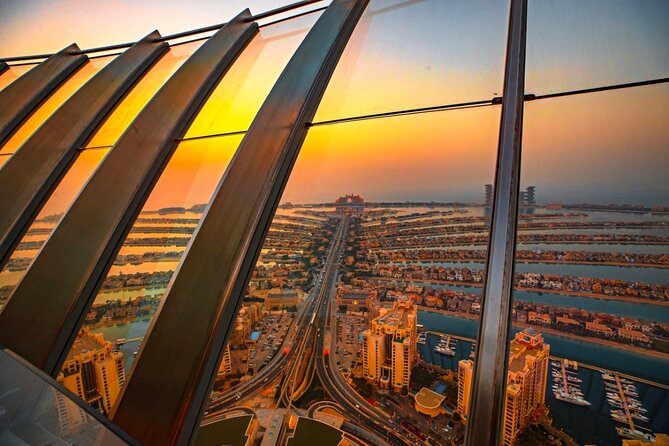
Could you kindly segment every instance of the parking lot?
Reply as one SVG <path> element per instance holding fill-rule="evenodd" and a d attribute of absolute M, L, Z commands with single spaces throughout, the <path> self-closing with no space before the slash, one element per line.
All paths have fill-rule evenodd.
<path fill-rule="evenodd" d="M 281 314 L 267 314 L 253 325 L 253 331 L 258 333 L 258 338 L 254 341 L 249 343 L 248 364 L 249 374 L 254 373 L 260 370 L 278 354 L 287 332 L 293 321 L 293 313 L 286 312 Z"/>
<path fill-rule="evenodd" d="M 345 374 L 351 374 L 356 366 L 362 366 L 361 360 L 362 348 L 360 339 L 362 332 L 367 329 L 369 323 L 367 317 L 345 314 L 337 314 L 336 319 L 337 349 L 335 353 L 338 367 L 341 372 Z"/>

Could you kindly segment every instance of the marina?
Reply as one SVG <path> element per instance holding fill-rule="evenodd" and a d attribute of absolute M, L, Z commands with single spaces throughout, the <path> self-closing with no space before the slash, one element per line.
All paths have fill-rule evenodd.
<path fill-rule="evenodd" d="M 551 360 L 551 372 L 554 383 L 552 387 L 553 394 L 557 400 L 580 406 L 588 406 L 592 404 L 584 399 L 579 385 L 583 381 L 577 376 L 578 364 L 576 361 L 572 361 L 565 359 L 554 360 Z"/>
<path fill-rule="evenodd" d="M 645 429 L 639 426 L 639 422 L 648 423 L 649 419 L 645 414 L 648 411 L 643 407 L 639 397 L 638 391 L 633 381 L 621 377 L 618 373 L 600 370 L 601 375 L 604 381 L 611 418 L 615 421 L 626 425 L 626 427 L 616 426 L 616 431 L 621 437 L 629 439 L 648 441 L 655 441 L 651 431 Z"/>
<path fill-rule="evenodd" d="M 573 368 L 569 375 L 581 380 L 578 384 L 584 398 L 590 405 L 578 405 L 558 399 L 553 392 L 552 385 L 553 380 L 549 378 L 546 390 L 546 401 L 554 426 L 565 431 L 580 444 L 604 446 L 621 444 L 622 438 L 636 438 L 622 433 L 635 434 L 625 431 L 629 426 L 623 425 L 610 416 L 611 406 L 608 402 L 605 381 L 600 371 L 601 368 L 609 370 L 625 361 L 612 351 L 606 357 L 607 364 L 593 366 L 589 363 L 584 363 L 585 358 L 578 360 L 577 368 Z M 669 407 L 669 389 L 663 385 L 621 374 L 621 377 L 633 383 L 637 390 L 641 404 L 648 411 L 639 413 L 649 418 L 648 422 L 635 421 L 635 428 L 642 433 L 653 432 L 666 432 L 669 428 L 669 418 L 665 414 Z M 425 345 L 417 345 L 421 358 L 427 363 L 436 365 L 442 368 L 457 371 L 459 361 L 468 359 L 473 350 L 475 331 L 470 335 L 464 332 L 448 334 L 458 340 L 455 350 L 455 355 L 451 357 L 437 353 L 434 348 L 446 331 L 435 326 L 436 319 L 422 318 L 422 322 L 429 331 Z M 551 363 L 559 365 L 565 352 L 551 356 Z M 549 362 L 549 374 L 558 369 Z M 434 313 L 436 317 L 449 316 Z M 645 426 L 650 430 L 645 430 L 639 426 Z M 451 328 L 457 328 L 454 323 Z M 570 364 L 576 362 L 570 359 Z"/>

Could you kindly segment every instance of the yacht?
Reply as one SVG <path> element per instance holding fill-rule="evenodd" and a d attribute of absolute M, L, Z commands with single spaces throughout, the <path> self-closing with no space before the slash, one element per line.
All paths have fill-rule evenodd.
<path fill-rule="evenodd" d="M 580 395 L 572 395 L 567 393 L 563 391 L 553 392 L 556 399 L 573 404 L 581 406 L 589 406 L 592 404 L 586 400 Z"/>
<path fill-rule="evenodd" d="M 435 348 L 435 352 L 448 356 L 454 356 L 455 352 L 446 344 L 439 343 Z"/>
<path fill-rule="evenodd" d="M 624 438 L 640 440 L 650 442 L 655 442 L 655 438 L 652 434 L 643 432 L 637 429 L 633 429 L 621 427 L 616 427 L 616 430 L 619 435 Z"/>

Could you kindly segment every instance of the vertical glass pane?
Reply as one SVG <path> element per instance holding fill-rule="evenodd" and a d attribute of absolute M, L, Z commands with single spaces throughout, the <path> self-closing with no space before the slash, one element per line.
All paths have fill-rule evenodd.
<path fill-rule="evenodd" d="M 467 0 L 446 1 L 438 0 L 410 1 L 388 0 L 371 0 L 355 30 L 335 71 L 314 120 L 315 122 L 358 115 L 490 99 L 501 94 L 509 6 L 507 0 L 490 2 L 474 5 Z"/>
<path fill-rule="evenodd" d="M 431 398 L 451 407 L 457 407 L 457 383 L 440 377 L 457 372 L 458 362 L 470 356 L 477 331 L 482 280 L 487 246 L 490 208 L 483 205 L 484 185 L 493 181 L 498 134 L 499 108 L 494 106 L 312 127 L 303 145 L 267 235 L 230 338 L 208 409 L 209 416 L 234 406 L 306 408 L 329 395 L 354 413 L 356 405 L 371 413 L 369 422 L 360 426 L 415 444 L 430 436 L 444 445 L 447 434 L 444 428 L 451 417 L 436 418 L 427 436 L 419 437 L 425 418 L 412 409 L 402 413 L 402 420 L 388 418 L 394 412 L 400 414 L 394 403 L 415 406 L 413 399 L 403 399 L 407 392 L 423 392 L 420 400 L 426 412 L 435 412 Z M 461 432 L 463 427 L 454 420 L 455 431 Z"/>
<path fill-rule="evenodd" d="M 623 439 L 650 439 L 654 432 L 669 432 L 669 421 L 666 410 L 669 399 L 669 357 L 667 346 L 669 279 L 669 136 L 669 85 L 660 85 L 529 102 L 525 105 L 518 238 L 516 255 L 513 323 L 517 341 L 512 345 L 505 420 L 517 419 L 519 424 L 507 426 L 508 435 L 522 445 L 541 430 L 524 429 L 533 415 L 547 410 L 555 428 L 562 430 L 580 444 L 620 444 Z M 540 336 L 552 359 L 539 357 L 540 349 L 530 343 Z"/>
<path fill-rule="evenodd" d="M 61 220 L 65 213 L 76 197 L 108 152 L 108 150 L 99 149 L 83 151 L 77 158 L 67 173 L 60 182 L 18 245 L 5 266 L 0 273 L 0 311 L 1 311 L 15 287 L 25 274 L 32 261 Z"/>
<path fill-rule="evenodd" d="M 128 370 L 168 284 L 196 228 L 215 189 L 244 135 L 230 135 L 181 141 L 160 177 L 119 252 L 86 319 L 82 332 L 100 333 L 107 340 L 115 343 L 115 350 L 123 354 L 126 372 Z M 221 79 L 187 131 L 185 137 L 189 138 L 246 129 L 290 57 L 317 18 L 316 13 L 263 28 Z"/>
<path fill-rule="evenodd" d="M 23 65 L 11 66 L 0 75 L 0 91 L 1 91 L 19 77 L 24 74 L 31 69 L 37 65 L 35 64 L 29 64 L 27 65 Z"/>
<path fill-rule="evenodd" d="M 96 298 L 86 317 L 85 324 L 79 336 L 100 336 L 104 341 L 113 343 L 123 366 L 114 373 L 115 379 L 123 381 L 148 327 L 169 281 L 216 187 L 243 136 L 232 136 L 201 139 L 181 142 L 160 177 L 127 237 Z M 121 386 L 112 391 L 110 407 L 114 404 Z M 67 360 L 75 360 L 78 354 L 73 346 Z M 102 411 L 107 414 L 109 409 L 103 406 Z M 84 399 L 88 402 L 94 403 L 93 399 Z M 72 382 L 64 385 L 69 388 Z"/>
<path fill-rule="evenodd" d="M 669 77 L 669 52 L 666 45 L 669 40 L 669 2 L 662 0 L 646 0 L 642 2 L 632 2 L 625 0 L 530 0 L 528 6 L 526 76 L 526 93 L 540 94 Z"/>
<path fill-rule="evenodd" d="M 87 147 L 113 146 L 121 135 L 156 93 L 189 56 L 202 45 L 203 41 L 197 41 L 186 44 L 173 46 L 151 67 L 116 107 L 99 128 L 88 143 Z"/>
<path fill-rule="evenodd" d="M 0 153 L 8 153 L 15 152 L 46 120 L 84 84 L 112 60 L 116 57 L 114 55 L 105 57 L 90 59 L 74 73 L 30 115 L 10 138 L 0 149 Z"/>
<path fill-rule="evenodd" d="M 287 63 L 311 27 L 320 15 L 320 11 L 304 16 L 261 28 L 219 83 L 186 133 L 185 138 L 246 130 L 250 125 L 257 112 Z"/>

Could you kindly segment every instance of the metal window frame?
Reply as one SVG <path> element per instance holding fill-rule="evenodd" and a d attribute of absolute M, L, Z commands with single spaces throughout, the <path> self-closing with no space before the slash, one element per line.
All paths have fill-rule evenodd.
<path fill-rule="evenodd" d="M 277 8 L 252 15 L 245 20 L 248 22 L 252 22 L 295 10 L 325 0 L 301 0 Z M 167 41 L 218 30 L 222 28 L 227 22 L 226 22 L 180 32 L 161 37 L 159 41 Z M 14 62 L 31 61 L 49 58 L 55 54 L 46 53 L 48 54 L 41 54 L 17 56 L 6 57 L 0 58 L 0 74 L 8 67 L 6 62 Z M 129 48 L 136 42 L 128 42 L 109 45 L 81 50 L 77 50 L 77 54 L 89 54 Z M 267 27 L 270 23 L 261 25 Z M 299 13 L 296 17 L 304 13 Z M 307 13 L 316 11 L 312 10 Z M 14 65 L 22 65 L 20 64 L 11 64 Z"/>
<path fill-rule="evenodd" d="M 100 287 L 137 215 L 177 145 L 177 138 L 183 134 L 216 84 L 257 31 L 257 25 L 243 21 L 251 14 L 246 9 L 208 40 L 175 72 L 123 134 L 82 190 L 44 246 L 15 290 L 0 316 L 0 343 L 11 349 L 52 376 L 57 375 L 76 337 L 86 311 Z"/>
<path fill-rule="evenodd" d="M 315 24 L 287 65 L 258 113 L 222 179 L 168 287 L 112 414 L 112 420 L 140 441 L 152 444 L 189 444 L 193 441 L 223 353 L 232 322 L 237 312 L 264 238 L 297 155 L 307 132 L 306 122 L 312 119 L 326 86 L 352 32 L 367 4 L 366 0 L 334 0 Z M 153 415 L 149 427 L 141 415 L 149 412 Z M 169 387 L 170 392 L 155 392 Z M 197 296 L 197 305 L 193 305 L 193 296 Z"/>
<path fill-rule="evenodd" d="M 470 406 L 465 441 L 467 445 L 486 445 L 493 446 L 501 443 L 504 424 L 504 412 L 511 327 L 512 300 L 514 277 L 517 221 L 524 99 L 525 54 L 527 15 L 527 0 L 511 0 L 510 5 L 508 39 L 507 43 L 504 86 L 496 171 L 494 197 L 484 286 L 475 366 L 470 398 Z"/>
<path fill-rule="evenodd" d="M 0 217 L 0 268 L 7 262 L 14 248 L 30 224 L 78 155 L 78 148 L 84 146 L 95 130 L 113 108 L 152 64 L 167 50 L 168 45 L 157 41 L 160 35 L 156 30 L 139 41 L 124 53 L 112 61 L 80 88 L 38 128 L 0 170 L 0 201 L 3 207 Z"/>
<path fill-rule="evenodd" d="M 0 92 L 0 145 L 4 143 L 13 133 L 24 119 L 63 82 L 89 59 L 84 55 L 73 54 L 80 50 L 76 44 L 72 44 L 42 62 L 21 76 Z"/>

